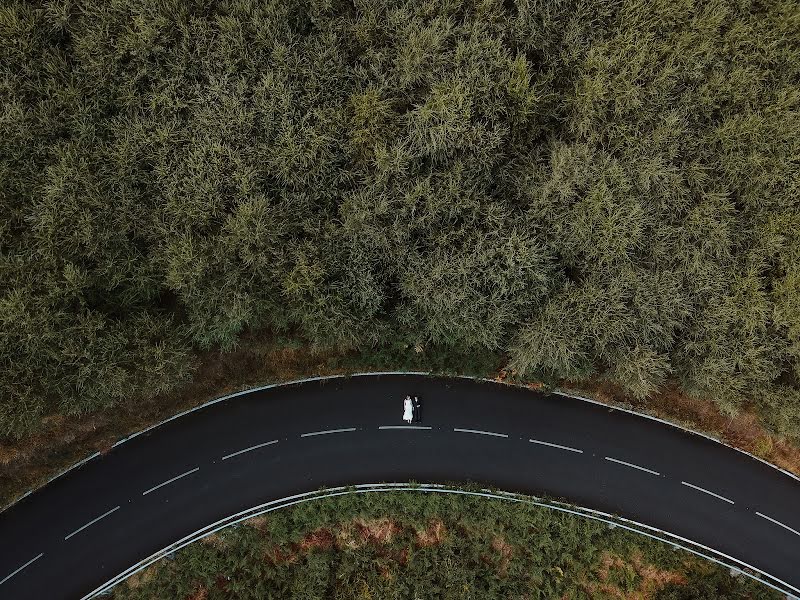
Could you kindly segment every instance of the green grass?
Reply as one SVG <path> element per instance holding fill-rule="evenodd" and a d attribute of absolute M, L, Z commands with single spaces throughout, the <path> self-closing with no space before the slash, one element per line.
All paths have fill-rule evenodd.
<path fill-rule="evenodd" d="M 320 500 L 273 512 L 220 532 L 180 551 L 173 560 L 162 560 L 115 589 L 113 600 L 150 600 L 172 598 L 192 600 L 297 598 L 302 599 L 485 599 L 504 598 L 549 599 L 553 598 L 726 599 L 777 599 L 781 596 L 741 575 L 733 578 L 726 569 L 664 544 L 604 524 L 539 507 L 498 500 L 414 492 L 393 492 L 343 496 Z"/>

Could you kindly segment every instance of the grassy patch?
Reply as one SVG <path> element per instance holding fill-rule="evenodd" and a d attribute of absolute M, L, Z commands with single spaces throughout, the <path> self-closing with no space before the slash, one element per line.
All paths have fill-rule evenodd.
<path fill-rule="evenodd" d="M 114 600 L 258 598 L 364 598 L 476 598 L 596 598 L 643 599 L 694 598 L 763 599 L 780 597 L 757 583 L 667 545 L 598 523 L 542 508 L 489 499 L 405 492 L 332 497 L 261 516 L 183 549 L 172 561 L 162 561 L 116 588 Z"/>

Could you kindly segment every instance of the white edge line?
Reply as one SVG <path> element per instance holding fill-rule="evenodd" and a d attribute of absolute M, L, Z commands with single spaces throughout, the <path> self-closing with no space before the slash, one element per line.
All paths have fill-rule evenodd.
<path fill-rule="evenodd" d="M 27 562 L 5 577 L 4 579 L 0 580 L 0 586 L 7 581 L 34 562 L 43 556 L 43 553 L 40 554 Z"/>
<path fill-rule="evenodd" d="M 531 443 L 542 445 L 555 448 L 573 452 L 578 453 L 583 453 L 584 451 L 580 449 L 574 448 L 540 440 L 532 439 L 527 440 Z"/>
<path fill-rule="evenodd" d="M 341 377 L 358 377 L 371 376 L 394 375 L 402 375 L 425 376 L 431 375 L 434 372 L 430 371 L 426 372 L 402 371 L 386 371 L 382 372 L 358 372 L 347 375 Z"/>
<path fill-rule="evenodd" d="M 357 431 L 355 427 L 346 428 L 327 430 L 305 433 L 300 435 L 301 438 L 305 437 L 309 437 L 337 433 Z"/>
<path fill-rule="evenodd" d="M 354 375 L 331 375 L 329 376 L 317 376 L 282 382 L 273 383 L 242 390 L 209 401 L 181 412 L 171 417 L 124 438 L 116 442 L 112 447 L 114 447 L 152 430 L 178 418 L 221 402 L 244 395 L 278 387 L 290 386 L 317 381 L 323 381 L 339 379 L 343 379 Z M 394 373 L 377 373 L 374 375 L 389 374 Z"/>
<path fill-rule="evenodd" d="M 13 502 L 0 510 L 0 514 L 17 503 L 36 491 L 45 487 L 57 479 L 73 470 L 74 470 L 82 466 L 88 462 L 100 456 L 101 452 L 98 451 L 63 470 L 49 479 L 38 487 L 28 490 Z"/>
<path fill-rule="evenodd" d="M 770 574 L 747 563 L 722 552 L 700 543 L 673 533 L 629 519 L 601 511 L 584 507 L 576 507 L 581 510 L 590 513 L 601 515 L 610 519 L 614 519 L 666 535 L 685 543 L 694 545 L 706 551 L 722 557 L 737 564 L 739 569 L 749 569 L 780 583 L 790 589 L 800 593 L 800 589 L 793 586 Z M 786 594 L 786 592 L 775 587 L 764 581 L 745 572 L 746 575 Z M 665 542 L 679 546 L 697 554 L 705 557 L 705 555 L 675 543 L 669 540 L 664 540 Z M 730 567 L 730 565 L 711 557 L 706 557 L 711 560 L 726 567 Z M 664 539 L 644 532 L 639 532 L 655 539 Z M 800 600 L 800 596 L 792 596 L 796 598 Z M 564 504 L 556 502 L 554 504 Z"/>
<path fill-rule="evenodd" d="M 349 487 L 356 488 L 356 492 L 348 492 L 346 486 L 331 488 L 327 490 L 301 493 L 268 502 L 240 512 L 205 527 L 158 551 L 109 580 L 85 596 L 80 600 L 88 600 L 111 589 L 120 582 L 166 556 L 196 541 L 225 528 L 262 514 L 303 502 L 352 493 L 386 492 L 396 490 L 459 494 L 496 498 L 534 505 L 607 523 L 680 548 L 728 568 L 732 566 L 719 559 L 674 541 L 690 544 L 735 563 L 744 575 L 784 594 L 788 591 L 741 569 L 750 569 L 800 594 L 799 589 L 745 562 L 686 538 L 642 523 L 593 509 L 543 499 L 533 496 L 527 497 L 508 492 L 485 490 L 478 492 L 450 488 L 440 484 L 385 483 L 381 484 L 357 484 Z M 635 528 L 640 527 L 656 533 L 654 534 Z M 666 539 L 655 534 L 662 534 L 673 539 Z M 800 596 L 789 593 L 794 598 L 800 600 Z"/>
<path fill-rule="evenodd" d="M 283 382 L 273 383 L 242 390 L 209 401 L 181 412 L 166 419 L 120 439 L 112 445 L 112 449 L 143 434 L 147 433 L 169 422 L 186 415 L 224 401 L 240 396 L 273 388 L 296 385 L 317 381 L 323 381 L 339 379 L 355 376 L 373 375 L 373 373 L 356 373 L 358 374 L 344 375 L 318 376 Z M 0 514 L 7 510 L 32 493 L 43 488 L 56 479 L 92 460 L 103 454 L 98 451 L 54 476 L 43 484 L 27 492 L 0 510 Z M 414 372 L 379 372 L 374 375 L 430 375 L 432 373 Z"/>
<path fill-rule="evenodd" d="M 84 525 L 71 533 L 64 538 L 65 541 L 80 532 L 104 518 L 109 515 L 120 509 L 120 506 L 116 506 L 116 507 L 110 510 L 89 522 Z"/>
<path fill-rule="evenodd" d="M 499 433 L 480 430 L 467 429 L 461 428 L 454 428 L 453 430 L 456 432 L 476 434 L 490 436 L 505 438 L 508 438 L 508 434 Z"/>
<path fill-rule="evenodd" d="M 789 526 L 785 525 L 785 524 L 762 513 L 756 511 L 757 515 L 793 533 L 796 535 L 800 536 L 800 531 L 798 531 Z"/>
<path fill-rule="evenodd" d="M 631 463 L 616 459 L 615 458 L 606 456 L 605 460 L 609 461 L 632 468 L 652 474 L 658 476 L 662 475 L 658 472 L 632 463 Z"/>
<path fill-rule="evenodd" d="M 768 466 L 800 482 L 800 476 L 774 464 L 745 450 L 733 446 L 714 436 L 696 430 L 690 429 L 677 423 L 671 422 L 649 414 L 618 406 L 602 402 L 586 397 L 570 393 L 559 389 L 555 389 L 550 393 L 574 399 L 616 410 L 664 424 L 684 432 L 701 437 L 736 451 Z M 484 381 L 494 381 L 489 379 L 481 379 Z"/>
<path fill-rule="evenodd" d="M 689 487 L 707 494 L 729 503 L 733 505 L 735 503 L 734 501 L 696 485 L 683 481 L 681 481 L 682 484 Z"/>
<path fill-rule="evenodd" d="M 148 494 L 162 487 L 186 476 L 198 471 L 200 467 L 196 467 L 196 468 L 181 474 L 159 484 L 147 490 L 142 493 L 143 496 Z"/>
<path fill-rule="evenodd" d="M 438 375 L 432 371 L 425 372 L 403 371 L 389 371 L 385 372 L 360 372 L 340 375 L 318 376 L 277 383 L 267 384 L 225 395 L 184 411 L 165 420 L 123 438 L 113 444 L 113 448 L 182 416 L 235 397 L 278 387 L 297 385 L 310 382 L 373 376 L 389 375 L 410 376 L 437 376 L 442 378 L 461 379 L 504 385 L 520 389 L 528 389 L 526 385 L 501 382 L 489 378 L 464 375 Z M 577 395 L 558 389 L 554 389 L 547 393 L 568 397 L 658 422 L 687 433 L 702 437 L 743 454 L 770 467 L 799 482 L 799 476 L 770 462 L 709 435 L 648 414 L 617 406 L 608 404 L 589 398 Z M 42 485 L 30 490 L 0 510 L 1 514 L 32 493 L 44 487 L 56 479 L 91 460 L 100 456 L 102 452 L 96 452 L 54 476 Z"/>
<path fill-rule="evenodd" d="M 273 440 L 268 442 L 267 442 L 246 448 L 230 454 L 223 456 L 221 460 L 226 460 L 244 453 L 264 447 L 277 443 L 280 440 Z"/>
<path fill-rule="evenodd" d="M 430 426 L 415 426 L 407 425 L 403 426 L 399 425 L 392 426 L 379 426 L 378 429 L 381 430 L 392 430 L 399 429 L 403 430 L 407 429 L 426 430 L 430 430 L 433 428 Z"/>
<path fill-rule="evenodd" d="M 689 543 L 737 563 L 740 567 L 734 567 L 745 575 L 783 594 L 787 594 L 787 590 L 779 588 L 775 585 L 741 569 L 742 568 L 749 569 L 780 583 L 790 589 L 799 592 L 800 590 L 785 582 L 739 560 L 688 539 L 637 522 L 622 518 L 618 518 L 635 526 L 617 523 L 611 520 L 563 507 L 551 506 L 556 510 L 590 518 L 613 525 L 667 544 L 675 546 L 727 568 L 732 568 L 730 564 L 701 552 L 678 543 L 638 529 L 634 526 L 642 527 L 673 537 L 685 543 Z M 581 509 L 600 514 L 605 514 L 613 519 L 613 515 L 580 507 Z M 535 503 L 539 506 L 548 506 L 545 504 Z M 789 594 L 795 599 L 800 597 Z"/>

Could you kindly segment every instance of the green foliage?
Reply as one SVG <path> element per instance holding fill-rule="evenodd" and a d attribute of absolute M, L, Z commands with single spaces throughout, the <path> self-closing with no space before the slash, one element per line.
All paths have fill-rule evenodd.
<path fill-rule="evenodd" d="M 393 492 L 323 499 L 267 514 L 182 549 L 173 560 L 161 562 L 117 587 L 112 595 L 117 600 L 140 600 L 160 598 L 320 598 L 441 598 L 445 599 L 651 597 L 667 599 L 716 598 L 742 599 L 779 598 L 778 594 L 748 578 L 731 576 L 726 569 L 656 541 L 600 523 L 543 508 L 481 498 L 407 492 Z"/>
<path fill-rule="evenodd" d="M 690 574 L 690 581 L 686 584 L 670 583 L 656 592 L 652 597 L 656 600 L 703 600 L 709 598 L 713 598 L 721 600 L 748 600 L 753 597 L 751 591 L 742 586 L 740 581 L 721 569 L 711 569 L 708 565 L 696 564 L 691 567 Z M 736 576 L 740 579 L 745 576 L 740 574 Z"/>
<path fill-rule="evenodd" d="M 21 436 L 52 412 L 83 413 L 167 388 L 190 376 L 196 350 L 233 348 L 248 329 L 265 329 L 319 346 L 360 349 L 382 363 L 402 347 L 424 347 L 427 353 L 408 362 L 429 364 L 435 349 L 451 369 L 458 356 L 480 363 L 503 352 L 518 372 L 556 378 L 601 373 L 643 398 L 672 375 L 692 394 L 713 396 L 729 412 L 752 399 L 775 432 L 800 436 L 796 402 L 800 365 L 800 12 L 796 2 L 628 0 L 486 1 L 138 0 L 5 2 L 0 16 L 0 435 Z"/>

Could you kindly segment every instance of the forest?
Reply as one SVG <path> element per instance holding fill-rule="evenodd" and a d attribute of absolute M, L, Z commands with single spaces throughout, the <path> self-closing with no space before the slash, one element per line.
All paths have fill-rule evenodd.
<path fill-rule="evenodd" d="M 726 413 L 753 405 L 771 432 L 800 439 L 800 4 L 793 0 L 7 0 L 0 7 L 0 437 L 14 439 L 36 431 L 48 415 L 83 415 L 172 389 L 193 378 L 199 351 L 231 351 L 248 331 L 283 335 L 309 347 L 375 351 L 398 344 L 434 355 L 498 353 L 520 377 L 571 378 L 605 377 L 642 399 L 672 380 L 690 395 L 713 398 Z"/>
<path fill-rule="evenodd" d="M 545 508 L 486 498 L 404 492 L 332 497 L 254 517 L 238 526 L 215 533 L 178 551 L 172 560 L 163 559 L 129 578 L 112 590 L 111 600 L 160 600 L 166 598 L 193 600 L 253 599 L 362 600 L 376 598 L 391 600 L 438 598 L 443 600 L 554 599 L 584 600 L 629 598 L 648 600 L 779 600 L 782 595 L 743 575 L 732 576 L 730 570 L 665 543 L 598 522 Z"/>

